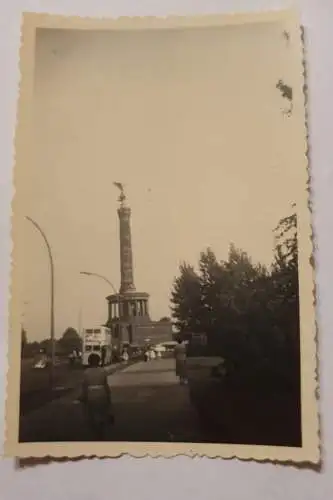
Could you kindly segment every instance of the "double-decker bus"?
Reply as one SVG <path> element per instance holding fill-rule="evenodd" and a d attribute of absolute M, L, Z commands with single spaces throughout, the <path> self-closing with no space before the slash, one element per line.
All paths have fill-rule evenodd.
<path fill-rule="evenodd" d="M 97 354 L 100 358 L 100 365 L 107 365 L 111 364 L 112 358 L 112 340 L 111 329 L 104 326 L 89 328 L 85 328 L 82 333 L 82 362 L 83 366 L 89 366 L 89 358 L 92 353 Z"/>

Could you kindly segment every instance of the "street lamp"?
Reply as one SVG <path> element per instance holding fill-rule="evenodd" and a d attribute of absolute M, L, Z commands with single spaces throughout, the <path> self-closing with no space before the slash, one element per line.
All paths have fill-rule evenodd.
<path fill-rule="evenodd" d="M 120 300 L 120 294 L 116 289 L 112 282 L 109 279 L 102 275 L 95 273 L 83 271 L 80 272 L 81 275 L 92 276 L 99 278 L 106 282 L 112 289 L 114 293 L 117 297 L 118 301 L 118 315 L 119 329 L 120 327 L 120 313 L 121 315 L 120 308 L 121 305 Z"/>
<path fill-rule="evenodd" d="M 37 222 L 30 217 L 26 216 L 25 218 L 36 228 L 42 237 L 45 243 L 49 257 L 50 267 L 50 328 L 51 352 L 51 358 L 50 381 L 51 389 L 53 388 L 54 378 L 55 354 L 55 336 L 54 313 L 54 266 L 51 248 L 45 234 Z"/>
<path fill-rule="evenodd" d="M 109 280 L 105 277 L 99 274 L 90 272 L 82 271 L 79 273 L 82 275 L 90 276 L 94 276 L 99 278 L 103 280 L 109 284 L 113 290 L 115 294 L 119 294 L 118 293 L 116 290 L 116 289 L 110 280 Z"/>

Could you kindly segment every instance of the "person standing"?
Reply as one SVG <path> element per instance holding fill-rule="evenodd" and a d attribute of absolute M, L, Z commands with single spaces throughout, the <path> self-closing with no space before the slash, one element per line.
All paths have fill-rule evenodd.
<path fill-rule="evenodd" d="M 106 350 L 106 346 L 102 346 L 101 349 L 101 366 L 103 367 L 105 366 Z"/>
<path fill-rule="evenodd" d="M 124 363 L 128 363 L 129 359 L 129 355 L 127 351 L 128 350 L 124 350 L 122 355 L 122 359 Z"/>
<path fill-rule="evenodd" d="M 99 356 L 96 354 L 91 354 L 89 358 L 89 366 L 84 375 L 84 379 L 82 385 L 82 391 L 79 400 L 84 406 L 89 425 L 94 434 L 95 439 L 100 440 L 104 440 L 108 424 L 114 423 L 114 417 L 112 409 L 111 392 L 110 388 L 108 384 L 106 371 L 101 367 L 99 366 L 100 360 Z"/>
<path fill-rule="evenodd" d="M 186 345 L 184 341 L 180 338 L 179 337 L 177 345 L 175 347 L 176 372 L 176 374 L 179 378 L 180 382 L 180 384 L 184 384 L 187 383 L 186 356 Z"/>

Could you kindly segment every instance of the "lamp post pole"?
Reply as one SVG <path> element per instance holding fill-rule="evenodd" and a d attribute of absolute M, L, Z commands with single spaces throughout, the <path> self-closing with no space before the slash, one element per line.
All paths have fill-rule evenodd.
<path fill-rule="evenodd" d="M 78 314 L 78 330 L 80 336 L 82 332 L 81 333 L 82 327 L 82 307 L 80 306 Z"/>
<path fill-rule="evenodd" d="M 47 250 L 49 258 L 50 268 L 50 329 L 51 351 L 51 356 L 50 379 L 50 383 L 51 389 L 53 389 L 54 379 L 55 355 L 55 344 L 54 305 L 54 265 L 51 247 L 44 232 L 36 221 L 30 217 L 26 216 L 26 218 L 38 231 L 42 237 L 45 243 Z"/>
<path fill-rule="evenodd" d="M 81 275 L 92 276 L 96 277 L 103 280 L 104 281 L 111 287 L 114 293 L 117 297 L 118 307 L 118 323 L 120 329 L 121 303 L 120 298 L 120 294 L 116 289 L 112 282 L 109 279 L 102 275 L 95 273 L 83 271 L 80 272 Z"/>

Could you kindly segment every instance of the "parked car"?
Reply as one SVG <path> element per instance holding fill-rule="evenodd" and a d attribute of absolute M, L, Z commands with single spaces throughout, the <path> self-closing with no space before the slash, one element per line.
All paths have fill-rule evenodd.
<path fill-rule="evenodd" d="M 33 366 L 34 369 L 45 369 L 48 365 L 48 360 L 46 355 L 43 355 L 36 360 Z"/>

